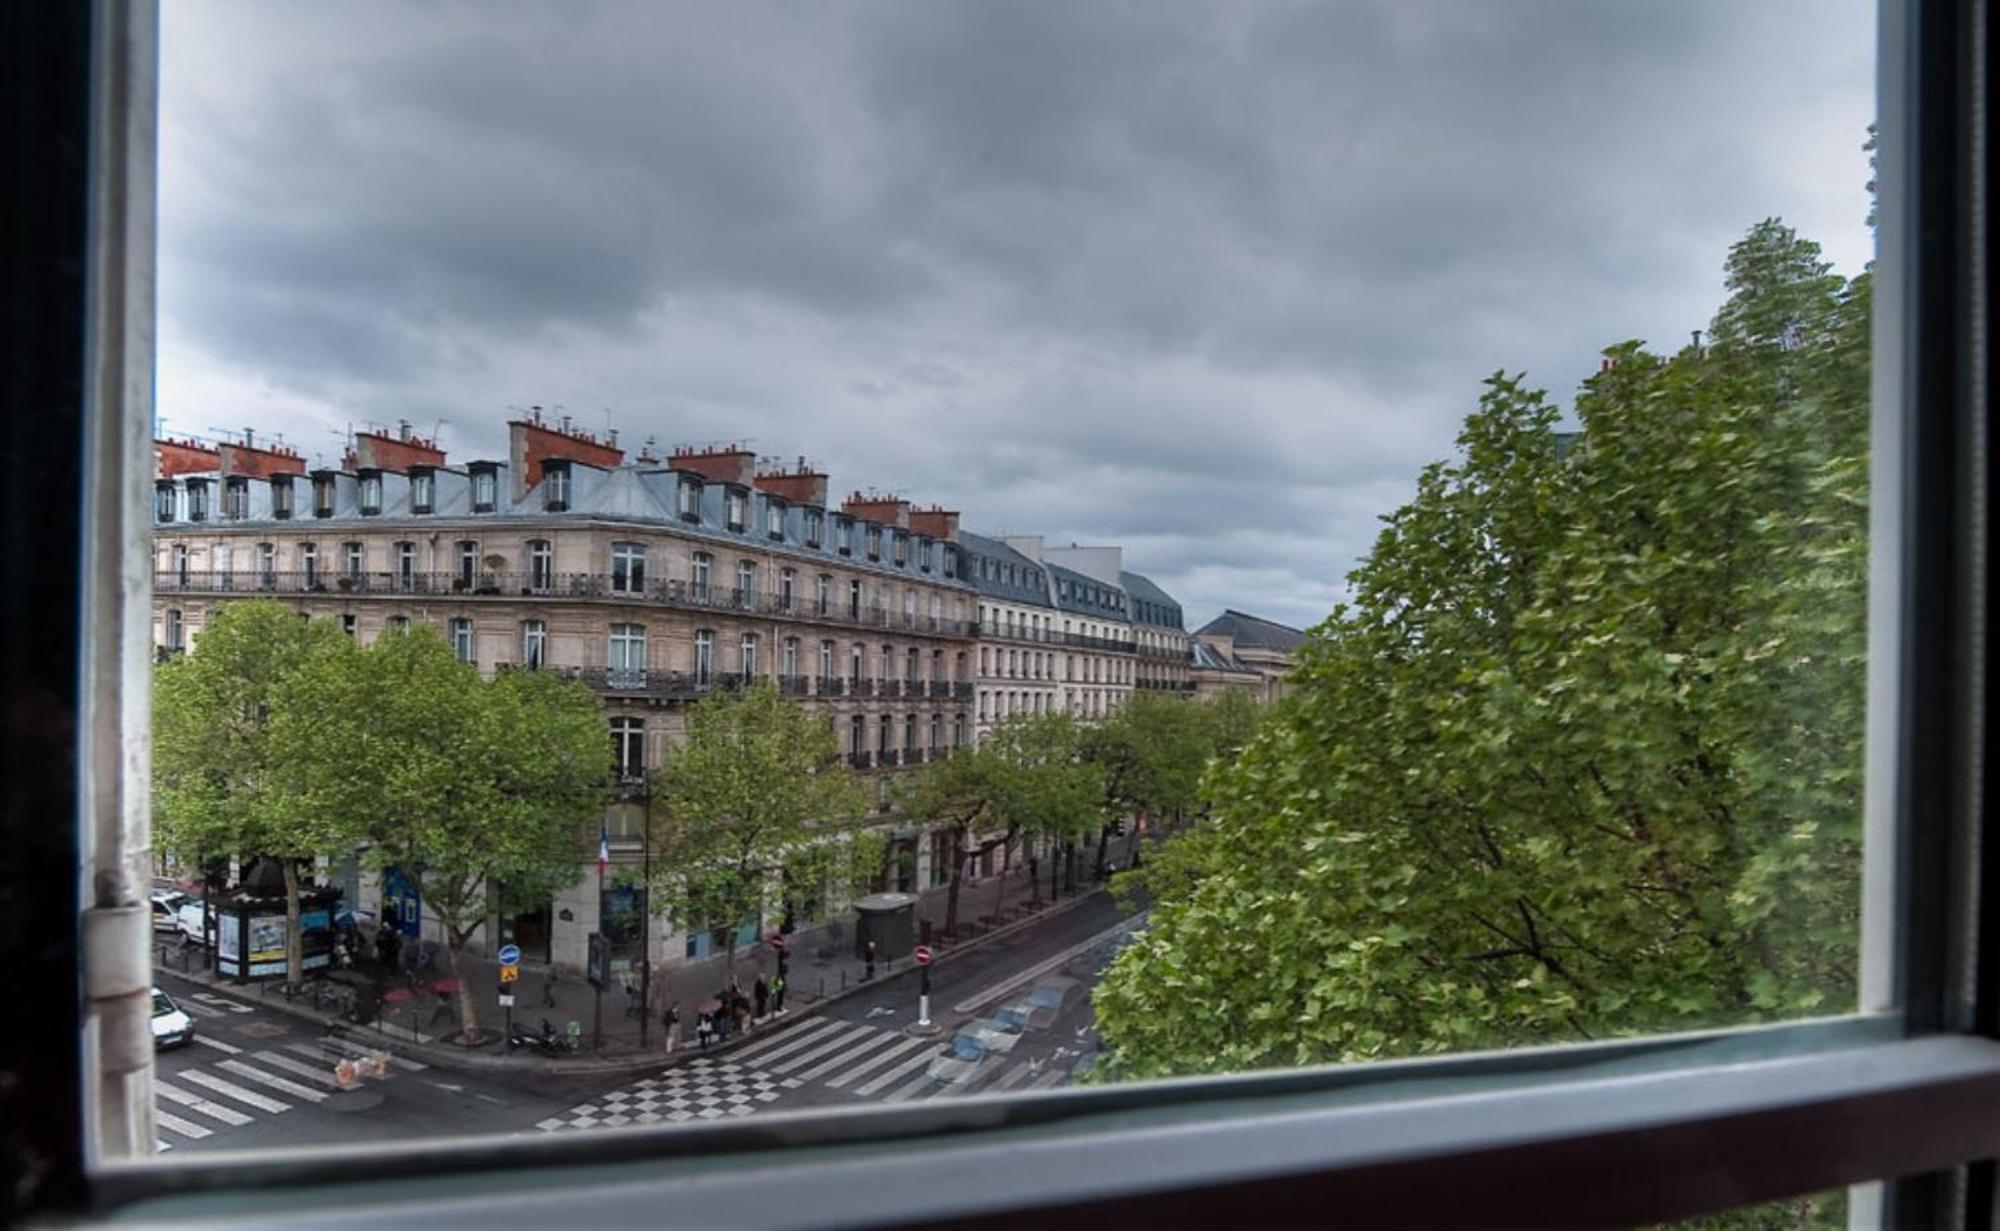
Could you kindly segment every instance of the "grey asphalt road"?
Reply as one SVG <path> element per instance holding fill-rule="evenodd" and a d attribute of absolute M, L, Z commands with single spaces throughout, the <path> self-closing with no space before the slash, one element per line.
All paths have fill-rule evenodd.
<path fill-rule="evenodd" d="M 197 1018 L 195 1043 L 160 1055 L 157 1072 L 159 1145 L 165 1152 L 286 1146 L 475 1134 L 511 1135 L 714 1120 L 777 1111 L 951 1098 L 1068 1085 L 1096 1054 L 1088 990 L 1139 921 L 1105 894 L 949 959 L 933 970 L 930 1011 L 936 1034 L 916 1033 L 919 977 L 913 969 L 887 978 L 791 1029 L 773 1030 L 728 1053 L 667 1067 L 605 1075 L 449 1071 L 395 1055 L 395 1044 L 361 1031 L 349 1042 L 327 1041 L 316 1026 L 296 1018 L 163 976 L 161 985 Z M 927 1070 L 957 1028 L 1051 979 L 1075 981 L 1057 1018 L 1014 1037 L 1008 1050 L 989 1056 L 961 1083 L 932 1081 Z M 344 1090 L 333 1076 L 339 1056 L 384 1048 L 392 1054 L 388 1075 Z M 815 977 L 811 960 L 792 961 L 793 981 Z"/>

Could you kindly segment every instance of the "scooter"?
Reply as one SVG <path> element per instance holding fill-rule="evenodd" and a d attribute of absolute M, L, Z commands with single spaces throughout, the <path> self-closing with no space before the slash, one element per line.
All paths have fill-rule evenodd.
<path fill-rule="evenodd" d="M 507 1042 L 510 1051 L 531 1047 L 545 1056 L 565 1055 L 568 1051 L 567 1042 L 555 1031 L 548 1019 L 542 1019 L 539 1032 L 531 1030 L 521 1023 L 515 1023 L 510 1030 Z"/>

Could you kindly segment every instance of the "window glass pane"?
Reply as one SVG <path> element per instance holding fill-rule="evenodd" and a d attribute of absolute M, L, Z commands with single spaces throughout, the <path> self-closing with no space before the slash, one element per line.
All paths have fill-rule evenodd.
<path fill-rule="evenodd" d="M 352 1012 L 413 1047 L 506 1049 L 497 955 L 512 944 L 553 1022 L 589 1022 L 575 1046 L 678 1070 L 680 1049 L 821 1014 L 845 1023 L 747 1115 L 1541 1044 L 1848 1013 L 1855 1007 L 1867 554 L 1873 15 L 1859 2 L 1591 8 L 1419 0 L 1408 4 L 935 10 L 578 14 L 560 34 L 509 11 L 419 10 L 391 46 L 371 11 L 174 8 L 164 15 L 160 404 L 243 406 L 244 444 L 212 449 L 163 424 L 150 488 L 156 641 L 155 838 L 163 878 L 224 865 L 242 925 L 209 965 L 253 986 L 327 979 L 379 989 L 470 970 L 465 998 L 358 996 Z M 525 1096 L 503 1072 L 424 1130 L 510 1133 L 594 1127 L 624 1086 L 598 1074 Z M 937 1046 L 909 1044 L 915 942 L 979 946 L 1004 929 L 1036 975 L 940 997 Z M 403 1136 L 404 1126 L 289 1108 L 297 1138 L 163 1094 L 160 1141 L 178 1151 Z M 211 1100 L 219 1055 L 287 1082 L 312 1060 L 196 1012 L 195 1035 L 233 1046 L 163 1051 L 162 1089 Z M 612 413 L 516 406 L 526 339 L 560 339 Z M 726 1097 L 618 1114 L 634 1124 L 736 1115 Z M 734 976 L 752 999 L 749 1022 L 703 1003 Z M 658 97 L 609 128 L 588 99 Z M 610 936 L 603 1025 L 585 971 Z M 409 800 L 473 802 L 424 831 Z M 349 916 L 365 943 L 347 968 L 331 946 Z M 866 899 L 914 894 L 893 927 Z M 448 414 L 428 440 L 411 407 Z"/>

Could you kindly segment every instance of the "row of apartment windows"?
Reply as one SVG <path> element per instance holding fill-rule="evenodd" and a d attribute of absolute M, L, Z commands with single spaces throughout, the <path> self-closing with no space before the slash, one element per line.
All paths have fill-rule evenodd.
<path fill-rule="evenodd" d="M 889 538 L 891 559 L 897 567 L 908 567 L 913 559 L 919 571 L 930 573 L 941 560 L 945 577 L 954 575 L 955 549 L 924 535 L 912 536 L 907 530 L 895 529 Z M 156 522 L 170 523 L 176 520 L 178 493 L 185 490 L 186 520 L 198 522 L 208 519 L 208 480 L 195 478 L 178 485 L 163 480 L 156 489 Z M 543 467 L 541 488 L 544 509 L 557 512 L 570 509 L 574 482 L 568 465 L 553 461 Z M 497 509 L 497 476 L 490 467 L 475 467 L 470 475 L 473 512 L 488 513 Z M 409 472 L 412 513 L 432 513 L 436 506 L 435 475 L 426 468 Z M 224 517 L 237 521 L 248 516 L 248 479 L 224 479 Z M 360 475 L 358 505 L 363 515 L 380 514 L 384 503 L 381 475 L 371 471 Z M 748 527 L 749 494 L 731 487 L 724 497 L 725 528 L 739 533 Z M 678 511 L 682 520 L 699 524 L 702 482 L 683 477 L 678 493 Z M 293 511 L 291 476 L 273 476 L 271 482 L 273 517 L 287 520 Z M 784 539 L 787 505 L 782 499 L 765 496 L 765 533 L 774 540 Z M 335 482 L 330 476 L 312 479 L 314 515 L 331 517 L 335 504 Z M 823 540 L 825 513 L 810 507 L 803 512 L 803 536 L 808 547 L 818 548 Z M 844 555 L 854 554 L 854 519 L 842 514 L 836 518 L 837 550 Z M 878 562 L 883 559 L 884 529 L 870 522 L 865 535 L 867 559 Z"/>
<path fill-rule="evenodd" d="M 980 673 L 982 677 L 1044 680 L 1055 681 L 1055 655 L 1046 652 L 980 647 Z M 1131 684 L 1134 674 L 1132 662 L 1122 659 L 1083 655 L 1081 674 L 1078 669 L 1078 655 L 1063 655 L 1063 681 L 1096 683 Z"/>
<path fill-rule="evenodd" d="M 842 754 L 851 761 L 871 760 L 872 754 L 894 752 L 905 754 L 929 751 L 934 753 L 947 748 L 945 715 L 934 712 L 925 719 L 914 713 L 902 715 L 899 724 L 895 715 L 851 716 Z M 614 716 L 609 719 L 613 771 L 621 778 L 631 780 L 643 777 L 652 766 L 647 750 L 647 728 L 644 719 L 627 716 Z M 950 730 L 954 746 L 964 746 L 969 735 L 963 714 L 954 716 Z M 871 726 L 878 733 L 872 748 L 867 740 Z M 897 738 L 900 726 L 900 746 Z"/>
<path fill-rule="evenodd" d="M 982 556 L 977 558 L 979 578 L 987 581 L 1012 586 L 1044 590 L 1044 580 L 1040 570 Z"/>
<path fill-rule="evenodd" d="M 1096 717 L 1110 713 L 1117 706 L 1119 699 L 1117 694 L 1086 690 L 1072 691 L 1067 690 L 1060 701 L 1049 691 L 1010 691 L 980 692 L 977 705 L 977 719 L 983 724 L 1022 714 L 1036 715 L 1050 713 L 1066 705 L 1069 713 L 1081 717 Z"/>
<path fill-rule="evenodd" d="M 1126 610 L 1126 599 L 1121 591 L 1097 585 L 1060 579 L 1058 589 L 1060 597 L 1122 612 Z"/>
<path fill-rule="evenodd" d="M 887 581 L 877 584 L 872 607 L 864 580 L 852 577 L 837 600 L 834 576 L 822 572 L 812 579 L 811 610 L 824 616 L 843 608 L 850 619 L 860 620 L 866 610 L 896 612 L 897 587 Z M 609 590 L 614 594 L 643 595 L 648 591 L 649 549 L 645 543 L 621 541 L 610 544 Z M 485 566 L 480 540 L 457 540 L 448 559 L 455 585 L 467 590 L 501 586 L 501 579 Z M 533 538 L 523 544 L 526 569 L 519 582 L 536 592 L 558 589 L 553 541 Z M 716 597 L 714 555 L 699 550 L 691 555 L 688 583 L 690 596 L 699 603 Z M 418 544 L 403 540 L 390 545 L 391 581 L 407 589 L 414 589 L 418 572 Z M 341 543 L 336 580 L 342 577 L 357 581 L 368 571 L 366 545 L 358 540 Z M 319 544 L 310 541 L 297 544 L 296 564 L 308 587 L 329 580 L 321 565 Z M 801 581 L 795 568 L 779 568 L 774 599 L 781 610 L 801 609 Z M 763 569 L 756 561 L 739 560 L 734 573 L 734 594 L 742 599 L 758 595 Z M 269 583 L 278 571 L 277 544 L 265 542 L 254 545 L 252 561 L 258 579 Z M 171 549 L 171 572 L 181 585 L 189 584 L 191 570 L 189 546 L 176 543 Z M 906 625 L 913 626 L 920 614 L 920 591 L 912 585 L 901 589 L 900 610 Z M 235 550 L 226 543 L 214 547 L 214 572 L 226 577 L 235 573 Z M 927 614 L 933 622 L 943 620 L 943 595 L 930 593 Z M 954 600 L 955 619 L 963 619 L 963 600 Z"/>

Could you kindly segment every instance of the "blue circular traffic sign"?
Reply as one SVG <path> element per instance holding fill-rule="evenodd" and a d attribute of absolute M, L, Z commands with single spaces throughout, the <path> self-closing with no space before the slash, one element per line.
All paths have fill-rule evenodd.
<path fill-rule="evenodd" d="M 497 955 L 499 963 L 503 965 L 515 965 L 520 962 L 521 952 L 517 945 L 509 944 L 501 947 Z"/>

